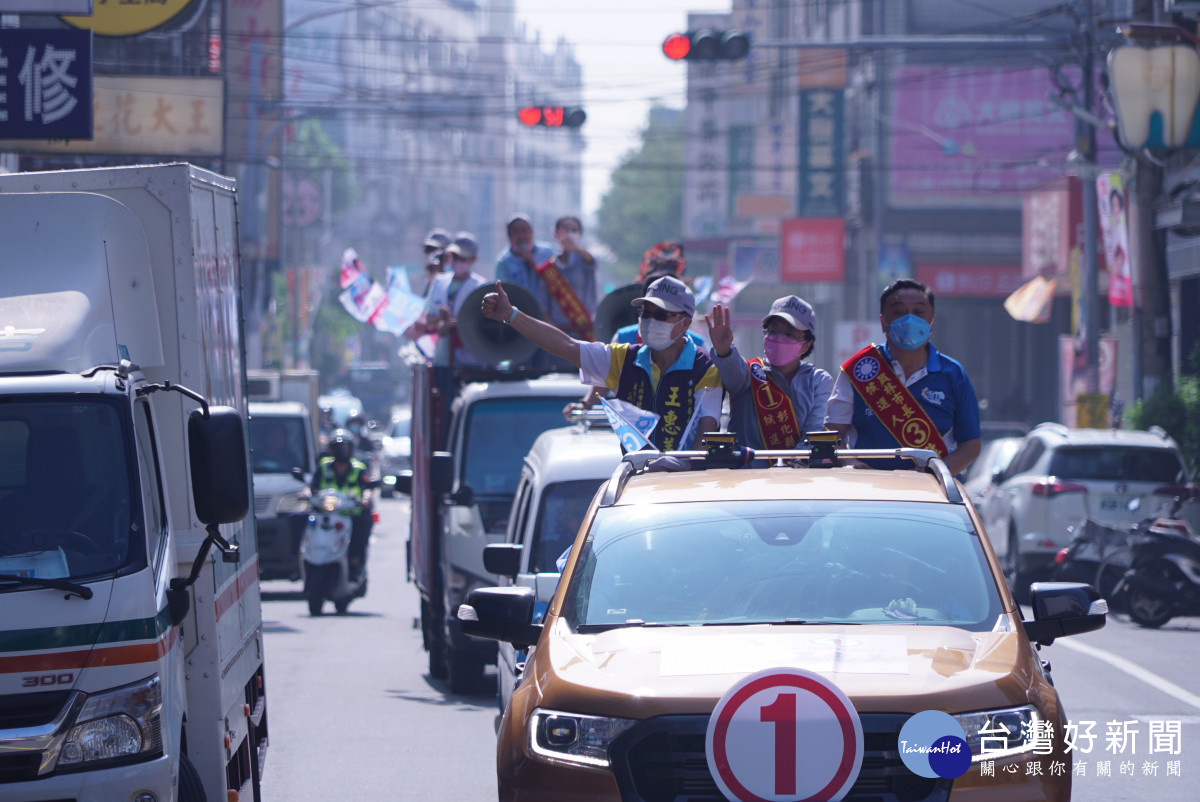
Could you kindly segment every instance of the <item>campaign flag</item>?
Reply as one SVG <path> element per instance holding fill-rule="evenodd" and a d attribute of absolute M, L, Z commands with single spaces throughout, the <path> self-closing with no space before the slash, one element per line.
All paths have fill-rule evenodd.
<path fill-rule="evenodd" d="M 693 444 L 699 419 L 703 416 L 700 407 L 696 406 L 690 419 L 679 439 L 678 444 L 678 449 L 684 451 L 692 449 Z"/>
<path fill-rule="evenodd" d="M 713 280 L 711 276 L 700 276 L 693 279 L 692 288 L 697 308 L 708 299 L 713 287 Z"/>
<path fill-rule="evenodd" d="M 406 270 L 402 267 L 389 267 L 385 305 L 372 321 L 377 329 L 401 335 L 425 313 L 425 299 L 411 292 Z"/>
<path fill-rule="evenodd" d="M 343 252 L 342 264 L 339 279 L 339 286 L 344 290 L 365 274 L 365 270 L 356 252 L 353 248 L 348 248 Z"/>
<path fill-rule="evenodd" d="M 753 281 L 753 277 L 743 281 L 739 281 L 731 276 L 725 276 L 719 281 L 716 289 L 712 292 L 711 299 L 714 304 L 728 305 L 741 291 Z"/>
<path fill-rule="evenodd" d="M 630 403 L 616 399 L 599 399 L 611 426 L 621 442 L 623 449 L 627 452 L 638 451 L 650 445 L 649 437 L 661 417 L 653 412 L 641 409 Z"/>

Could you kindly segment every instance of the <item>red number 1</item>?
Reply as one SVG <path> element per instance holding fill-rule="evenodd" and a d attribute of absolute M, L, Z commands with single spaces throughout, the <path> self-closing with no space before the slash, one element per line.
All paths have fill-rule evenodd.
<path fill-rule="evenodd" d="M 775 795 L 796 794 L 796 751 L 797 747 L 796 694 L 780 694 L 774 702 L 760 709 L 760 721 L 775 724 Z"/>

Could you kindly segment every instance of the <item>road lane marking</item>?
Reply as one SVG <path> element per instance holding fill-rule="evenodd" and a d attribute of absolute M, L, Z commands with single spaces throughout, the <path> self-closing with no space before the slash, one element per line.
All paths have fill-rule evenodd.
<path fill-rule="evenodd" d="M 1060 639 L 1055 642 L 1067 648 L 1103 661 L 1133 677 L 1190 706 L 1200 709 L 1200 696 L 1193 693 L 1129 660 L 1102 649 L 1075 641 Z"/>

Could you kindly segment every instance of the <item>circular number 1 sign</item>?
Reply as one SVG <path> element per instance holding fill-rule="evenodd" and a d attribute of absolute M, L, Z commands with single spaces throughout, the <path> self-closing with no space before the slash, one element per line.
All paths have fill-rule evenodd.
<path fill-rule="evenodd" d="M 710 773 L 729 800 L 785 802 L 839 800 L 851 789 L 860 771 L 863 755 L 862 722 L 850 701 L 837 686 L 814 672 L 791 668 L 773 668 L 751 674 L 732 686 L 720 699 L 709 721 L 706 737 L 706 753 Z"/>

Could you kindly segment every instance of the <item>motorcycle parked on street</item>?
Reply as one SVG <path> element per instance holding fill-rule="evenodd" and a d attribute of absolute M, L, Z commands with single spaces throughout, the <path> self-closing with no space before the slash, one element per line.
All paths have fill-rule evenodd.
<path fill-rule="evenodd" d="M 348 553 L 353 523 L 352 514 L 357 502 L 351 496 L 333 489 L 325 489 L 313 495 L 310 500 L 311 509 L 306 530 L 301 543 L 304 589 L 311 616 L 322 616 L 325 600 L 331 600 L 338 614 L 345 614 L 351 600 L 365 596 L 367 585 L 367 572 L 365 563 L 356 577 L 351 576 Z"/>
<path fill-rule="evenodd" d="M 1175 517 L 1184 498 L 1176 499 L 1170 518 L 1159 518 L 1143 532 L 1132 537 L 1132 564 L 1123 577 L 1129 616 L 1135 623 L 1148 628 L 1162 627 L 1173 617 L 1200 615 L 1200 539 L 1184 522 Z M 1200 498 L 1195 486 L 1190 486 L 1190 499 Z"/>
<path fill-rule="evenodd" d="M 1071 544 L 1056 557 L 1055 580 L 1068 581 L 1092 572 L 1095 586 L 1114 612 L 1127 613 L 1134 622 L 1149 628 L 1161 627 L 1174 617 L 1185 615 L 1200 615 L 1200 540 L 1180 514 L 1184 504 L 1200 500 L 1200 486 L 1189 484 L 1177 488 L 1168 505 L 1126 530 L 1100 524 L 1089 518 L 1080 523 Z M 1129 509 L 1136 510 L 1139 503 L 1136 499 Z"/>

